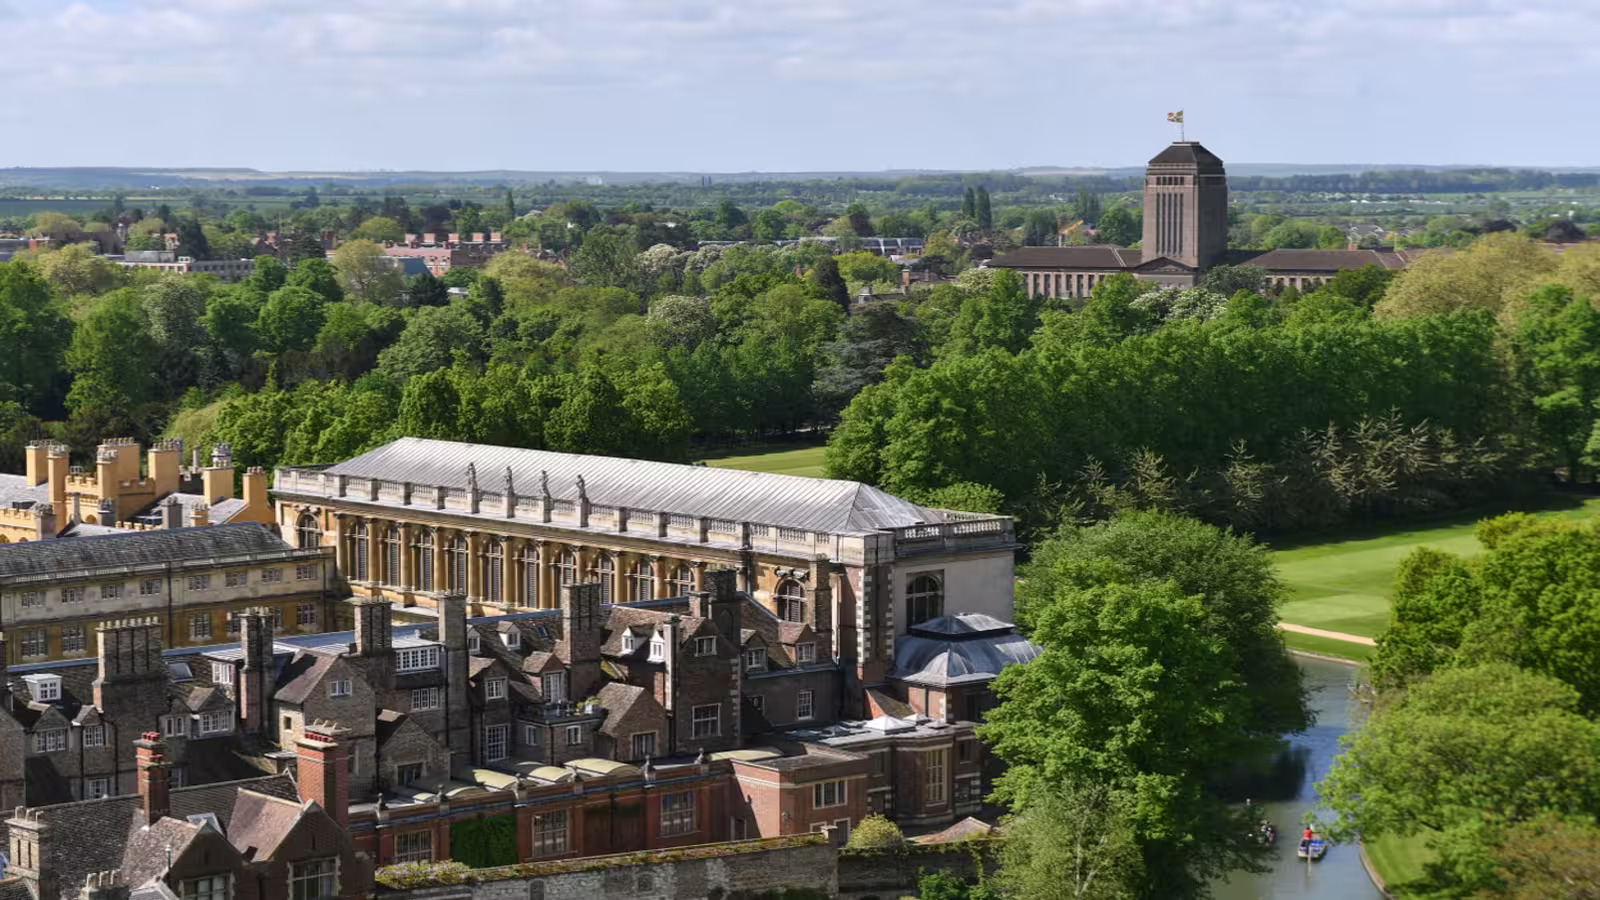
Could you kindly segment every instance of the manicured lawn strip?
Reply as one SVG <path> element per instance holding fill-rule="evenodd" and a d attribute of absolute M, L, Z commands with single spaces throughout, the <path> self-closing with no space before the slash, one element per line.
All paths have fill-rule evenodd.
<path fill-rule="evenodd" d="M 1284 632 L 1283 636 L 1286 644 L 1290 649 L 1337 657 L 1357 662 L 1367 662 L 1375 651 L 1374 647 L 1312 635 Z"/>
<path fill-rule="evenodd" d="M 705 459 L 707 466 L 753 471 L 814 477 L 822 477 L 825 445 L 797 447 L 790 445 L 778 445 L 761 448 L 751 448 L 741 454 Z"/>
<path fill-rule="evenodd" d="M 1390 835 L 1365 841 L 1365 846 L 1368 858 L 1388 888 L 1398 896 L 1406 896 L 1404 888 L 1407 883 L 1420 880 L 1424 875 L 1424 865 L 1434 859 L 1435 853 L 1425 845 L 1431 836 L 1431 832 L 1423 832 L 1409 837 L 1401 837 Z"/>

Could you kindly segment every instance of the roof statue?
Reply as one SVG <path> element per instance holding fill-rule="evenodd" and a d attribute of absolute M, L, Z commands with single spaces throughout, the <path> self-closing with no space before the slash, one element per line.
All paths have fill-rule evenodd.
<path fill-rule="evenodd" d="M 474 462 L 468 462 L 467 467 L 467 489 L 470 495 L 475 495 L 479 493 L 479 489 L 475 466 Z"/>
<path fill-rule="evenodd" d="M 587 503 L 589 499 L 586 492 L 586 483 L 584 478 L 580 473 L 576 477 L 576 483 L 578 494 L 578 500 L 583 503 Z"/>
<path fill-rule="evenodd" d="M 512 468 L 508 465 L 505 470 L 504 477 L 504 492 L 507 498 L 514 497 L 514 481 Z"/>
<path fill-rule="evenodd" d="M 541 493 L 543 498 L 548 501 L 552 496 L 550 490 L 548 472 L 547 470 L 540 470 L 540 479 Z"/>

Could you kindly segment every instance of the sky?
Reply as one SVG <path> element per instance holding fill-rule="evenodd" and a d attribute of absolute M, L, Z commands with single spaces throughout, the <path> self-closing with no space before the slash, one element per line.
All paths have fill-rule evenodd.
<path fill-rule="evenodd" d="M 1166 112 L 1184 109 L 1188 133 L 1230 162 L 1600 166 L 1600 0 L 741 0 L 19 0 L 0 0 L 0 166 L 234 166 L 273 170 L 802 171 L 1140 165 L 1176 135 Z"/>

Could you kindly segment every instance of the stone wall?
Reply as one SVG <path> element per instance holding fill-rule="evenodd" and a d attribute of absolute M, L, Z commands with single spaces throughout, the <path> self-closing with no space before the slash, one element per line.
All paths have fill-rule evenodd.
<path fill-rule="evenodd" d="M 379 886 L 378 895 L 386 900 L 686 900 L 690 898 L 715 898 L 719 900 L 750 900 L 779 897 L 795 900 L 838 896 L 837 851 L 823 834 L 799 836 L 589 858 L 474 871 L 464 883 L 398 887 Z M 392 884 L 404 884 L 406 880 L 379 875 Z"/>
<path fill-rule="evenodd" d="M 983 873 L 993 873 L 996 844 L 989 840 L 978 839 L 931 845 L 910 845 L 900 850 L 873 851 L 843 850 L 837 854 L 837 896 L 846 900 L 888 900 L 914 894 L 919 875 L 934 872 L 945 872 L 972 882 Z"/>

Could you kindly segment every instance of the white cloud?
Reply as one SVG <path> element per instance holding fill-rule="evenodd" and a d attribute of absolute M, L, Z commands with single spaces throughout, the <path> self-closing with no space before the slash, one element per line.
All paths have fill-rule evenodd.
<path fill-rule="evenodd" d="M 1588 99 L 1579 85 L 1600 75 L 1592 39 L 1600 30 L 1600 4 L 1570 4 L 1551 12 L 1517 0 L 1107 0 L 811 0 L 126 0 L 0 0 L 0 77 L 13 108 L 0 111 L 0 126 L 31 128 L 29 164 L 80 157 L 106 115 L 136 136 L 166 137 L 166 152 L 189 163 L 350 166 L 420 166 L 427 141 L 397 147 L 388 126 L 395 116 L 409 120 L 414 138 L 429 124 L 446 133 L 493 116 L 501 137 L 578 169 L 587 157 L 614 167 L 813 168 L 889 152 L 906 165 L 1000 166 L 1028 162 L 1115 162 L 1160 136 L 1160 113 L 1185 103 L 1256 157 L 1327 159 L 1362 150 L 1437 159 L 1464 137 L 1481 137 L 1491 157 L 1538 149 L 1537 136 L 1442 130 L 1428 116 L 1482 112 L 1481 98 L 1529 97 L 1509 112 L 1528 118 Z M 472 145 L 473 164 L 544 165 L 492 146 Z M 117 101 L 132 99 L 174 114 L 143 122 Z M 917 148 L 889 136 L 907 120 L 916 122 Z M 286 121 L 319 136 L 316 146 L 282 132 Z M 868 134 L 895 143 L 885 148 L 861 147 Z M 209 116 L 186 122 L 184 111 L 202 108 Z"/>

